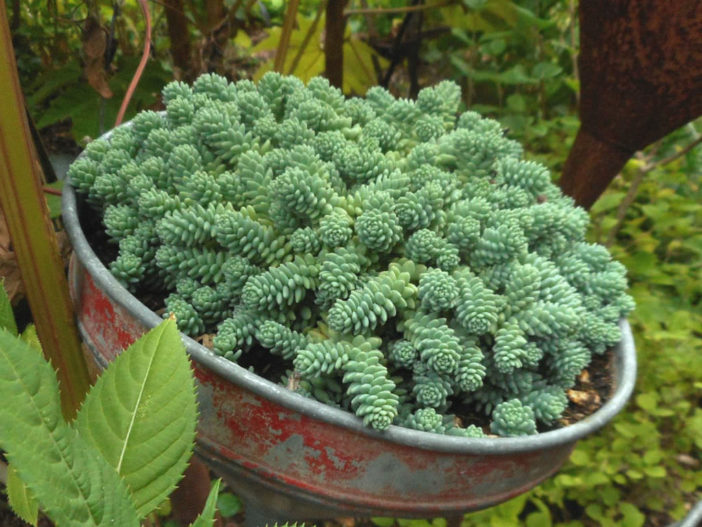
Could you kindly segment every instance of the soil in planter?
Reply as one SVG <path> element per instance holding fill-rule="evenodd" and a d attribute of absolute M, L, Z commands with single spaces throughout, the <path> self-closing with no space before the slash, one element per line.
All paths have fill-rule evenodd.
<path fill-rule="evenodd" d="M 110 241 L 102 226 L 102 221 L 98 215 L 88 206 L 82 204 L 79 207 L 79 220 L 84 234 L 89 244 L 101 262 L 109 269 L 110 263 L 116 259 L 119 247 Z M 160 290 L 150 288 L 142 284 L 138 290 L 133 294 L 144 304 L 151 310 L 156 311 L 163 309 L 167 294 Z"/>
<path fill-rule="evenodd" d="M 590 363 L 579 375 L 574 386 L 567 391 L 569 403 L 561 418 L 549 427 L 540 424 L 539 432 L 554 430 L 573 424 L 594 413 L 610 398 L 613 391 L 613 368 L 614 354 L 612 348 L 601 355 L 594 355 Z M 237 361 L 238 365 L 255 373 L 275 383 L 280 383 L 281 379 L 288 374 L 292 367 L 289 362 L 271 354 L 263 348 L 254 347 Z M 87 207 L 81 207 L 79 218 L 86 238 L 100 260 L 107 268 L 117 255 L 118 247 L 110 242 L 100 223 L 96 223 L 97 216 Z M 490 434 L 490 418 L 468 405 L 454 402 L 452 408 L 460 425 L 474 424 L 482 428 L 485 433 Z M 152 311 L 162 314 L 166 292 L 142 286 L 133 294 Z M 205 334 L 194 339 L 211 350 L 213 334 Z"/>
<path fill-rule="evenodd" d="M 583 419 L 598 410 L 612 396 L 614 379 L 612 377 L 614 357 L 613 349 L 609 349 L 604 354 L 593 356 L 591 362 L 581 373 L 578 377 L 576 385 L 566 393 L 570 402 L 559 422 L 558 428 L 572 424 Z"/>

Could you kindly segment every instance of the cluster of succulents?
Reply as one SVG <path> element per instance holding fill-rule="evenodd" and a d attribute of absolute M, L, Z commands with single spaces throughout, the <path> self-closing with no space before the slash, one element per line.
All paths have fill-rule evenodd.
<path fill-rule="evenodd" d="M 109 269 L 130 290 L 156 285 L 167 292 L 164 311 L 175 314 L 181 330 L 192 336 L 214 332 L 213 351 L 235 362 L 246 354 L 271 353 L 290 366 L 284 384 L 294 375 L 299 393 L 356 413 L 368 425 L 381 431 L 394 424 L 432 432 L 480 438 L 487 431 L 504 437 L 537 433 L 537 425 L 554 425 L 568 404 L 565 393 L 594 354 L 601 354 L 621 339 L 618 321 L 633 308 L 623 266 L 612 260 L 606 248 L 584 241 L 589 216 L 553 184 L 546 167 L 522 159 L 521 145 L 505 137 L 499 123 L 469 111 L 459 115 L 460 88 L 448 80 L 421 91 L 416 101 L 397 99 L 380 86 L 370 89 L 364 98 L 348 98 L 321 77 L 305 85 L 297 79 L 268 72 L 257 85 L 249 81 L 231 83 L 216 75 L 203 75 L 191 86 L 175 81 L 163 88 L 164 113 L 145 111 L 106 138 L 93 141 L 69 170 L 70 181 L 102 217 L 106 234 L 120 249 Z M 454 416 L 460 406 L 491 420 L 488 430 Z"/>

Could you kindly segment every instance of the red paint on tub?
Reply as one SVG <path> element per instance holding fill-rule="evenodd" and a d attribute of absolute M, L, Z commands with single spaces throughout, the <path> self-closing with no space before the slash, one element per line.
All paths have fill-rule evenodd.
<path fill-rule="evenodd" d="M 358 515 L 366 515 L 383 511 L 408 516 L 429 516 L 450 511 L 474 510 L 497 503 L 523 492 L 554 472 L 567 457 L 572 444 L 545 452 L 486 456 L 467 454 L 448 454 L 404 446 L 339 427 L 288 409 L 239 386 L 196 364 L 195 373 L 200 384 L 201 416 L 198 439 L 202 453 L 218 465 L 231 484 L 244 491 L 248 481 L 252 485 L 263 484 L 273 491 L 300 499 L 303 495 L 310 502 Z M 86 341 L 105 359 L 110 360 L 146 331 L 132 314 L 112 301 L 82 269 L 74 269 L 72 287 L 79 306 L 78 315 Z"/>

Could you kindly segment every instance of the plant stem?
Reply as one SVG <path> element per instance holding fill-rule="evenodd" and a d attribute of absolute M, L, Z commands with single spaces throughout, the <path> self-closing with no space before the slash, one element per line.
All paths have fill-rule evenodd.
<path fill-rule="evenodd" d="M 311 39 L 315 32 L 322 14 L 324 6 L 324 4 L 320 2 L 315 17 L 306 34 L 288 70 L 287 74 L 293 74 Z"/>
<path fill-rule="evenodd" d="M 578 63 L 578 50 L 577 27 L 577 20 L 578 14 L 575 0 L 570 0 L 569 3 L 570 29 L 570 38 L 571 56 L 573 71 L 573 76 L 578 86 L 580 83 L 580 79 Z M 579 108 L 580 100 L 580 91 L 579 89 L 575 91 L 576 104 Z"/>
<path fill-rule="evenodd" d="M 328 0 L 326 8 L 326 25 L 324 49 L 325 53 L 325 75 L 331 85 L 341 88 L 343 84 L 343 45 L 345 25 L 345 19 L 343 15 L 343 10 L 346 4 L 346 0 Z"/>
<path fill-rule="evenodd" d="M 393 73 L 395 69 L 403 57 L 402 49 L 403 38 L 408 26 L 413 13 L 411 12 L 406 12 L 401 25 L 394 40 L 391 55 L 391 62 L 386 72 L 381 85 L 387 89 L 388 86 Z M 420 0 L 413 0 L 413 7 L 416 7 L 420 5 Z"/>
<path fill-rule="evenodd" d="M 299 3 L 299 0 L 291 0 L 288 6 L 283 25 L 279 45 L 277 49 L 274 64 L 274 71 L 280 73 L 284 73 L 283 69 L 284 69 L 285 60 L 289 46 L 291 34 L 296 20 Z"/>
<path fill-rule="evenodd" d="M 190 69 L 190 58 L 191 54 L 190 45 L 190 39 L 187 38 L 188 32 L 188 22 L 183 10 L 183 0 L 164 0 L 163 4 L 166 17 L 166 24 L 170 41 L 170 49 L 173 60 L 174 66 L 183 74 Z"/>
<path fill-rule="evenodd" d="M 419 52 L 421 45 L 421 39 L 423 19 L 423 12 L 419 11 L 413 18 L 412 23 L 412 32 L 416 38 L 412 38 L 412 43 L 406 43 L 407 49 L 408 72 L 410 80 L 410 84 L 408 96 L 411 99 L 416 99 L 419 91 L 419 82 L 418 78 L 419 62 Z M 423 5 L 423 0 L 420 0 L 420 5 Z"/>
<path fill-rule="evenodd" d="M 395 14 L 399 14 L 430 9 L 436 9 L 456 4 L 456 0 L 446 0 L 446 1 L 430 5 L 416 5 L 393 8 L 365 8 L 348 10 L 344 12 L 344 16 L 347 17 L 357 15 L 372 15 Z"/>
<path fill-rule="evenodd" d="M 151 46 L 151 21 L 149 9 L 146 0 L 139 0 L 145 19 L 146 24 L 144 46 L 140 62 L 127 90 L 115 122 L 115 126 L 121 124 L 132 96 L 137 86 L 148 60 Z"/>
<path fill-rule="evenodd" d="M 639 187 L 647 174 L 657 168 L 668 164 L 685 155 L 702 142 L 702 136 L 700 136 L 679 151 L 665 158 L 652 163 L 649 161 L 654 157 L 660 146 L 660 142 L 656 143 L 651 153 L 645 157 L 639 152 L 636 156 L 645 161 L 638 171 L 633 179 L 626 195 L 620 204 L 617 211 L 617 221 L 609 232 L 605 244 L 608 248 L 613 244 L 616 237 L 624 222 L 628 208 L 633 202 Z"/>
<path fill-rule="evenodd" d="M 12 18 L 10 28 L 11 32 L 15 32 L 20 27 L 21 19 L 21 13 L 20 0 L 12 0 Z"/>
<path fill-rule="evenodd" d="M 617 209 L 616 222 L 612 229 L 608 233 L 604 246 L 610 247 L 615 239 L 624 222 L 628 208 L 633 202 L 636 196 L 639 187 L 643 181 L 646 175 L 650 170 L 650 166 L 648 163 L 644 163 L 637 171 L 629 186 L 627 193 Z"/>
<path fill-rule="evenodd" d="M 702 136 L 700 136 L 679 151 L 674 154 L 655 163 L 654 168 L 659 166 L 663 166 L 685 155 L 694 148 L 702 142 Z"/>
<path fill-rule="evenodd" d="M 57 370 L 61 391 L 61 402 L 64 415 L 70 419 L 74 416 L 89 386 L 89 375 L 75 323 L 63 265 L 47 206 L 42 193 L 38 167 L 30 137 L 9 30 L 5 2 L 0 0 L 0 106 L 4 109 L 0 115 L 0 206 L 3 210 L 27 293 L 27 297 L 44 353 Z"/>

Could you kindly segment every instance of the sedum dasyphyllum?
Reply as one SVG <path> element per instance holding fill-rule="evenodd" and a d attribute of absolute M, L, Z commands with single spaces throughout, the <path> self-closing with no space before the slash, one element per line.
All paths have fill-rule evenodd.
<path fill-rule="evenodd" d="M 520 144 L 506 138 L 499 124 L 470 111 L 459 115 L 460 88 L 448 80 L 421 91 L 416 101 L 397 99 L 381 87 L 371 88 L 364 98 L 348 98 L 321 77 L 305 85 L 298 79 L 268 72 L 257 85 L 249 81 L 230 83 L 218 75 L 204 74 L 191 86 L 173 81 L 163 89 L 165 113 L 143 112 L 108 138 L 92 142 L 70 170 L 71 182 L 103 218 L 106 234 L 120 248 L 110 270 L 131 291 L 156 283 L 167 292 L 165 310 L 176 315 L 180 329 L 190 335 L 215 332 L 213 351 L 236 362 L 244 353 L 271 353 L 288 362 L 290 374 L 300 378 L 298 392 L 356 413 L 370 426 L 381 431 L 393 423 L 425 431 L 475 437 L 485 433 L 474 423 L 462 423 L 452 415 L 464 404 L 492 419 L 490 432 L 504 436 L 531 434 L 556 422 L 568 404 L 565 393 L 594 354 L 600 354 L 621 340 L 618 320 L 633 308 L 623 268 L 604 247 L 585 242 L 588 214 L 560 192 L 543 166 L 523 159 Z"/>

